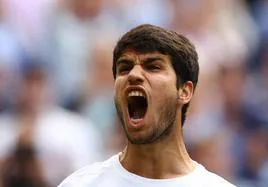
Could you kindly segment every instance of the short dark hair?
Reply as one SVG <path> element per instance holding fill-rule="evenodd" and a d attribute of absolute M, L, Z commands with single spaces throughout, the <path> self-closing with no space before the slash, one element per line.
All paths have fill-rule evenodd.
<path fill-rule="evenodd" d="M 123 53 L 128 49 L 132 49 L 137 52 L 142 53 L 159 52 L 166 55 L 169 55 L 171 59 L 172 65 L 176 73 L 177 79 L 177 89 L 187 81 L 192 81 L 195 90 L 198 81 L 199 69 L 198 59 L 198 55 L 193 44 L 184 36 L 173 31 L 162 28 L 161 27 L 148 24 L 144 24 L 134 28 L 122 36 L 115 47 L 113 53 L 113 65 L 112 69 L 114 78 L 116 77 L 116 62 Z M 186 114 L 189 104 L 188 103 L 183 106 L 182 111 L 182 126 L 184 123 L 186 118 Z"/>

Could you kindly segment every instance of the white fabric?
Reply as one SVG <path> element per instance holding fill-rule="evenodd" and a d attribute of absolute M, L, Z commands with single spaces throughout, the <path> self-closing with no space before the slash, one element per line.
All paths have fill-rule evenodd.
<path fill-rule="evenodd" d="M 91 165 L 83 168 L 74 173 L 62 182 L 58 187 L 115 187 L 234 187 L 234 186 L 222 178 L 215 174 L 208 171 L 201 165 L 197 163 L 195 170 L 189 174 L 185 176 L 180 177 L 171 179 L 151 179 L 142 177 L 129 172 L 120 164 L 119 159 L 119 155 L 115 155 L 109 159 L 104 162 Z"/>

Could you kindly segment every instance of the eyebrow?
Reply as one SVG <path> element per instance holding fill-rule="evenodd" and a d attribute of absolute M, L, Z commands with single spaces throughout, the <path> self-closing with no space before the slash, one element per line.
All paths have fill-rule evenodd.
<path fill-rule="evenodd" d="M 124 58 L 119 58 L 121 59 L 117 60 L 116 64 L 118 65 L 123 64 L 130 65 L 128 64 L 133 64 L 134 63 L 133 60 L 128 59 Z"/>
<path fill-rule="evenodd" d="M 165 60 L 161 57 L 146 57 L 148 58 L 144 58 L 142 61 L 142 64 L 147 63 L 145 64 L 150 63 L 154 61 L 159 61 L 163 62 Z M 134 61 L 130 59 L 124 58 L 120 58 L 116 63 L 117 65 L 121 64 L 125 64 L 129 65 L 130 64 L 134 64 Z"/>
<path fill-rule="evenodd" d="M 150 63 L 154 61 L 159 61 L 163 62 L 165 60 L 163 58 L 159 57 L 147 57 L 149 58 L 144 58 L 146 59 L 142 60 L 143 65 L 145 63 Z"/>

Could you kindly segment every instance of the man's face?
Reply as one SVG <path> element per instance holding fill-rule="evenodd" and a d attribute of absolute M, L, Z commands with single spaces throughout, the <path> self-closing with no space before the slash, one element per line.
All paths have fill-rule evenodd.
<path fill-rule="evenodd" d="M 141 54 L 132 50 L 128 50 L 122 54 L 116 63 L 115 95 L 115 102 L 118 114 L 128 139 L 132 144 L 146 144 L 154 142 L 161 139 L 169 134 L 176 119 L 177 111 L 177 98 L 176 75 L 171 63 L 169 56 L 157 52 L 151 53 Z"/>

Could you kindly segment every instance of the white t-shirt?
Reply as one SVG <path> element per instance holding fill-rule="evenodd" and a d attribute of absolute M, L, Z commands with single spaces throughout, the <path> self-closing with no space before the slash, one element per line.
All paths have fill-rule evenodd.
<path fill-rule="evenodd" d="M 181 177 L 169 179 L 153 179 L 145 178 L 129 172 L 122 166 L 119 160 L 119 155 L 116 155 L 101 163 L 96 163 L 92 165 L 83 168 L 77 171 L 64 180 L 58 187 L 233 187 L 235 186 L 225 180 L 219 176 L 206 170 L 202 165 L 198 164 L 196 168 L 189 174 Z"/>

